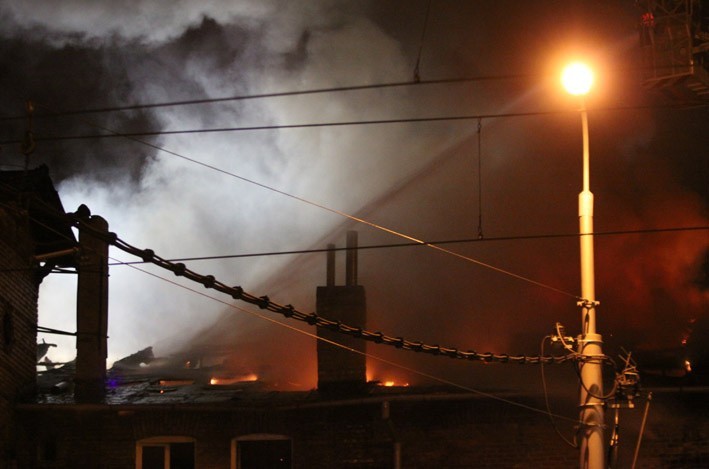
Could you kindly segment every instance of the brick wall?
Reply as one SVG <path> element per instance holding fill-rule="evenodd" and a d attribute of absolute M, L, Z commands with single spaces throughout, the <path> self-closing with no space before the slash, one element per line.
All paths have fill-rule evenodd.
<path fill-rule="evenodd" d="M 578 467 L 578 450 L 567 445 L 554 432 L 546 415 L 498 401 L 470 395 L 466 397 L 438 394 L 421 397 L 388 398 L 390 420 L 384 419 L 382 398 L 309 403 L 281 409 L 261 403 L 254 407 L 235 407 L 227 403 L 201 408 L 197 406 L 133 407 L 83 406 L 26 407 L 22 409 L 24 456 L 30 458 L 24 467 L 53 468 L 135 468 L 135 442 L 146 437 L 175 435 L 195 438 L 196 468 L 229 468 L 231 438 L 252 434 L 284 435 L 292 439 L 294 469 L 365 468 L 393 468 L 395 442 L 401 446 L 401 468 L 559 468 Z M 709 467 L 709 421 L 705 402 L 709 392 L 676 392 L 658 393 L 653 401 L 637 468 L 678 468 Z M 642 412 L 640 405 L 636 410 L 623 410 L 619 467 L 630 467 Z M 536 408 L 543 408 L 543 400 L 515 397 L 515 401 Z M 54 460 L 36 461 L 31 458 L 55 446 Z M 562 414 L 574 417 L 573 398 Z M 565 433 L 572 432 L 573 422 L 561 425 Z"/>
<path fill-rule="evenodd" d="M 11 211 L 3 207 L 0 211 L 0 466 L 8 466 L 13 458 L 13 431 L 12 406 L 16 400 L 33 392 L 36 378 L 36 333 L 38 286 L 35 280 L 30 259 L 33 252 L 29 234 L 28 219 L 23 212 Z"/>

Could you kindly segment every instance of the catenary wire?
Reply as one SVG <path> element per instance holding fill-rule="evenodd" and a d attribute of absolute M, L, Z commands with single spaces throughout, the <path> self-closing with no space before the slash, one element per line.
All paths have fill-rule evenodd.
<path fill-rule="evenodd" d="M 359 245 L 353 248 L 343 247 L 277 251 L 237 254 L 176 258 L 168 259 L 172 261 L 199 261 L 228 259 L 288 255 L 311 254 L 332 251 L 365 250 L 383 249 L 407 247 L 421 247 L 429 244 L 434 245 L 491 242 L 544 239 L 575 238 L 582 236 L 591 236 L 595 237 L 676 232 L 684 232 L 709 230 L 709 226 L 693 226 L 689 227 L 674 227 L 631 230 L 620 230 L 606 231 L 583 234 L 576 233 L 570 234 L 550 234 L 505 236 L 482 238 L 469 238 L 461 239 L 428 241 L 424 244 L 411 242 L 407 243 L 394 243 L 370 245 Z M 147 263 L 144 261 L 128 261 L 111 265 L 126 265 Z"/>
<path fill-rule="evenodd" d="M 675 227 L 629 230 L 620 230 L 596 232 L 588 234 L 549 234 L 508 236 L 430 241 L 426 244 L 446 244 L 492 242 L 524 240 L 570 238 L 577 238 L 581 236 L 596 236 L 594 237 L 675 232 L 705 231 L 709 230 L 709 226 L 693 226 L 689 227 Z M 369 245 L 359 245 L 353 248 L 343 247 L 307 249 L 280 251 L 275 251 L 207 256 L 199 256 L 174 258 L 168 259 L 174 262 L 219 260 L 287 255 L 316 254 L 331 251 L 366 250 L 408 247 L 421 247 L 421 243 L 396 243 Z M 113 266 L 143 264 L 147 262 L 141 260 L 137 261 L 126 261 L 110 263 Z M 14 268 L 12 269 L 0 269 L 0 272 L 26 271 L 30 268 Z M 52 273 L 75 273 L 70 271 L 53 270 Z"/>
<path fill-rule="evenodd" d="M 205 98 L 147 103 L 137 103 L 120 106 L 54 111 L 42 114 L 35 114 L 35 117 L 57 117 L 100 113 L 117 112 L 167 107 L 209 104 L 238 101 L 323 94 L 417 86 L 470 83 L 489 81 L 500 81 L 528 79 L 535 79 L 545 75 L 536 73 L 524 73 L 522 74 L 505 74 L 453 77 L 436 79 L 405 81 L 399 81 L 380 83 L 300 90 L 269 92 L 210 98 Z M 654 108 L 675 107 L 705 107 L 708 103 L 701 101 L 693 101 L 683 104 L 654 106 Z M 0 116 L 0 121 L 18 120 L 27 119 L 26 114 L 10 116 Z M 644 67 L 633 67 L 632 71 L 641 71 L 647 69 Z M 671 69 L 671 65 L 666 67 L 654 67 L 658 69 Z M 620 72 L 627 72 L 631 69 L 625 69 Z"/>
<path fill-rule="evenodd" d="M 227 102 L 289 97 L 348 92 L 415 86 L 468 83 L 486 81 L 494 81 L 524 79 L 533 78 L 535 74 L 511 74 L 509 75 L 496 75 L 469 77 L 434 79 L 415 81 L 401 81 L 381 83 L 313 89 L 249 94 L 212 98 L 207 98 L 149 103 L 138 103 L 121 106 L 55 111 L 51 111 L 35 115 L 35 117 L 59 117 L 90 114 L 116 112 L 167 107 L 212 104 Z M 0 117 L 0 121 L 19 120 L 26 119 L 26 115 L 4 116 Z"/>
<path fill-rule="evenodd" d="M 219 281 L 213 275 L 202 275 L 188 268 L 182 263 L 173 263 L 162 258 L 149 249 L 139 249 L 125 242 L 114 233 L 103 233 L 86 224 L 80 217 L 67 215 L 74 227 L 89 231 L 94 236 L 127 253 L 150 261 L 157 266 L 172 272 L 176 275 L 201 284 L 206 288 L 213 289 L 231 296 L 236 300 L 240 300 L 281 315 L 329 330 L 365 340 L 396 347 L 396 348 L 466 360 L 489 362 L 528 364 L 537 364 L 541 361 L 548 363 L 563 363 L 570 359 L 568 355 L 564 356 L 535 357 L 523 355 L 480 353 L 471 350 L 466 352 L 462 351 L 457 348 L 426 344 L 419 341 L 413 341 L 400 337 L 388 336 L 379 331 L 373 332 L 362 328 L 327 319 L 315 313 L 306 314 L 299 311 L 289 304 L 284 306 L 270 300 L 268 296 L 257 296 L 244 291 L 240 286 L 231 287 Z"/>
<path fill-rule="evenodd" d="M 202 275 L 189 269 L 182 263 L 174 263 L 157 256 L 153 250 L 136 248 L 122 240 L 113 232 L 102 232 L 85 222 L 81 215 L 60 213 L 46 204 L 38 201 L 45 214 L 67 223 L 76 228 L 85 230 L 110 245 L 132 255 L 151 261 L 154 265 L 170 271 L 176 275 L 201 284 L 206 288 L 213 289 L 231 296 L 236 300 L 240 300 L 278 314 L 316 326 L 361 339 L 402 349 L 459 359 L 488 362 L 527 364 L 539 364 L 541 360 L 550 364 L 563 363 L 571 359 L 572 355 L 540 357 L 521 355 L 497 354 L 489 352 L 479 353 L 471 350 L 464 352 L 454 348 L 428 344 L 399 337 L 388 336 L 379 331 L 374 332 L 366 330 L 361 327 L 349 325 L 327 319 L 314 313 L 306 314 L 299 311 L 289 304 L 284 306 L 272 301 L 266 295 L 258 297 L 248 293 L 238 286 L 230 287 L 219 281 L 213 275 Z M 61 236 L 66 236 L 33 217 L 35 222 Z M 88 208 L 84 207 L 87 213 Z"/>
<path fill-rule="evenodd" d="M 244 126 L 188 129 L 118 132 L 103 128 L 108 133 L 100 134 L 83 134 L 56 136 L 34 137 L 34 142 L 46 142 L 76 140 L 115 138 L 130 138 L 192 134 L 265 131 L 280 130 L 353 126 L 368 125 L 404 124 L 434 122 L 445 122 L 519 117 L 546 116 L 573 113 L 578 111 L 565 109 L 559 110 L 518 112 L 487 114 L 476 114 L 452 116 L 436 116 L 401 118 L 324 122 Z M 661 106 L 655 105 L 631 106 L 599 107 L 588 111 L 624 111 L 654 109 L 686 109 L 688 106 L 669 104 Z M 11 140 L 0 141 L 0 145 L 19 144 L 24 140 L 13 139 Z M 693 107 L 709 107 L 709 103 L 700 103 Z M 141 143 L 147 143 L 139 140 L 134 141 Z M 102 128 L 97 125 L 90 124 L 95 127 Z"/>

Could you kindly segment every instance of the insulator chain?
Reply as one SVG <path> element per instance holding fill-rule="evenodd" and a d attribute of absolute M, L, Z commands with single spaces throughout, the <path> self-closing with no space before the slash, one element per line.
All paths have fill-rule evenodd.
<path fill-rule="evenodd" d="M 469 350 L 463 351 L 456 348 L 428 344 L 399 337 L 390 336 L 378 331 L 374 332 L 325 318 L 315 313 L 306 314 L 295 309 L 291 304 L 281 305 L 270 300 L 268 296 L 256 296 L 246 292 L 239 286 L 230 286 L 221 282 L 211 275 L 202 275 L 187 268 L 184 263 L 175 263 L 162 258 L 150 249 L 139 249 L 123 241 L 113 232 L 102 232 L 85 223 L 79 216 L 70 216 L 73 224 L 78 228 L 89 231 L 95 236 L 123 251 L 171 272 L 200 284 L 207 288 L 216 290 L 239 300 L 255 305 L 262 309 L 280 314 L 284 317 L 308 323 L 308 324 L 376 343 L 392 346 L 401 349 L 458 359 L 475 361 L 525 364 L 558 364 L 577 359 L 573 354 L 558 356 L 536 356 L 484 353 Z"/>

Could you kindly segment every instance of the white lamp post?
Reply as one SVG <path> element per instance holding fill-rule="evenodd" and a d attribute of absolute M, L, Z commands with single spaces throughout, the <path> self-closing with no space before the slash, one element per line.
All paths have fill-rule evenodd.
<path fill-rule="evenodd" d="M 605 467 L 603 426 L 604 422 L 604 412 L 602 370 L 602 336 L 596 332 L 596 318 L 595 309 L 598 304 L 595 298 L 594 251 L 593 228 L 593 195 L 590 189 L 589 144 L 588 118 L 583 96 L 589 92 L 593 83 L 593 73 L 586 65 L 577 62 L 571 64 L 564 69 L 561 82 L 569 93 L 581 97 L 581 111 L 583 142 L 583 185 L 579 197 L 579 212 L 581 295 L 582 330 L 579 340 L 578 351 L 581 356 L 580 367 L 581 380 L 580 393 L 580 468 L 601 469 Z"/>

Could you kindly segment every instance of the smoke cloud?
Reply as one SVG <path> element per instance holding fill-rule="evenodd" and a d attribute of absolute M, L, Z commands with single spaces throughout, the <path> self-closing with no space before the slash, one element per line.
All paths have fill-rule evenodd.
<path fill-rule="evenodd" d="M 575 237 L 493 241 L 497 237 L 576 233 L 576 195 L 580 188 L 580 125 L 574 104 L 546 80 L 552 61 L 574 49 L 588 49 L 610 70 L 626 70 L 634 57 L 634 7 L 611 2 L 542 3 L 532 16 L 519 1 L 481 5 L 435 2 L 426 21 L 426 2 L 184 2 L 112 2 L 110 6 L 76 0 L 58 6 L 44 2 L 4 2 L 2 9 L 3 116 L 22 116 L 24 99 L 36 100 L 35 137 L 127 132 L 485 114 L 524 113 L 564 108 L 570 113 L 482 120 L 479 136 L 476 120 L 175 135 L 144 139 L 168 152 L 121 138 L 39 141 L 29 165 L 48 163 L 67 211 L 84 202 L 127 242 L 170 258 L 273 252 L 343 245 L 345 230 L 359 230 L 361 246 L 405 241 L 223 173 L 231 173 L 424 240 L 476 239 L 481 227 L 484 240 L 446 246 L 480 261 L 472 264 L 421 246 L 360 251 L 359 281 L 367 290 L 369 329 L 431 343 L 485 351 L 536 354 L 542 337 L 560 320 L 572 334 L 578 327 L 578 241 Z M 592 143 L 592 189 L 596 195 L 596 231 L 706 225 L 705 109 L 663 114 L 652 111 L 601 112 L 593 110 L 654 100 L 629 73 L 614 74 L 589 102 Z M 111 266 L 109 362 L 153 344 L 157 354 L 179 353 L 191 344 L 222 344 L 235 352 L 232 361 L 286 385 L 307 388 L 315 385 L 315 340 L 202 296 L 211 292 L 186 283 L 191 292 L 124 265 Z M 706 314 L 709 298 L 696 282 L 708 250 L 705 231 L 597 237 L 598 324 L 610 345 L 655 348 L 675 346 L 690 319 Z M 325 254 L 262 256 L 187 263 L 195 270 L 307 312 L 314 310 L 315 287 L 325 283 Z M 494 80 L 322 94 L 41 118 L 39 114 L 149 103 L 412 80 L 418 57 L 422 79 L 497 75 Z M 413 369 L 471 385 L 500 386 L 501 367 L 464 364 L 369 345 L 369 352 Z M 42 283 L 39 319 L 45 327 L 73 328 L 73 280 L 54 275 Z M 414 383 L 416 374 L 370 359 L 372 379 L 394 374 Z M 3 120 L 2 140 L 21 139 L 28 122 Z M 2 146 L 3 165 L 25 165 L 15 144 Z M 73 342 L 52 350 L 53 359 L 73 358 Z M 139 269 L 182 284 L 181 280 L 148 265 Z M 553 288 L 541 287 L 500 271 L 502 269 Z M 222 169 L 216 173 L 181 156 Z M 274 318 L 312 334 L 310 327 Z M 114 260 L 135 261 L 113 249 Z"/>

